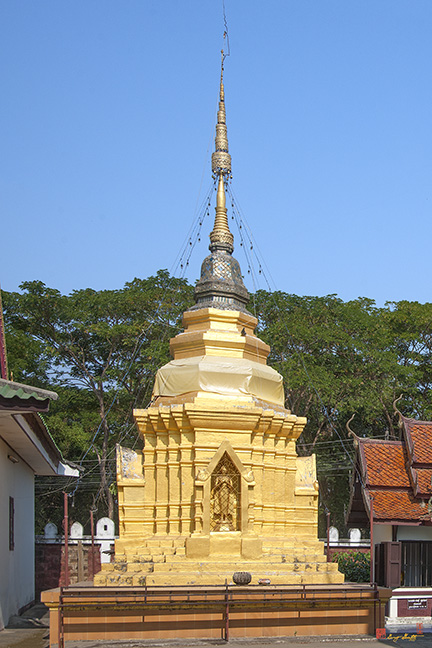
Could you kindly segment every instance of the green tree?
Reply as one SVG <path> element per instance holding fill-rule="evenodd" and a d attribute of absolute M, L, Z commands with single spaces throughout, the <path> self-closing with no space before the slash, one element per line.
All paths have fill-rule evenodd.
<path fill-rule="evenodd" d="M 392 302 L 387 303 L 386 324 L 391 331 L 400 366 L 404 372 L 405 380 L 398 387 L 403 398 L 399 406 L 403 412 L 407 415 L 424 420 L 432 420 L 432 401 L 430 397 L 432 386 L 432 303 L 421 304 L 417 302 L 406 301 Z"/>
<path fill-rule="evenodd" d="M 24 331 L 13 328 L 7 321 L 5 328 L 6 338 L 6 345 L 8 360 L 8 367 L 10 379 L 18 382 L 30 384 L 41 387 L 48 386 L 50 381 L 48 375 L 49 362 L 48 358 L 44 352 L 44 346 L 37 340 L 27 335 Z"/>
<path fill-rule="evenodd" d="M 353 467 L 353 446 L 345 428 L 346 421 L 356 412 L 353 428 L 361 436 L 384 435 L 386 430 L 392 436 L 396 435 L 392 404 L 396 394 L 407 381 L 407 373 L 399 361 L 398 350 L 394 342 L 394 333 L 388 322 L 388 310 L 377 308 L 373 301 L 365 298 L 345 302 L 333 295 L 322 297 L 301 297 L 280 292 L 272 294 L 261 291 L 256 294 L 260 334 L 272 346 L 269 360 L 282 375 L 284 379 L 287 407 L 297 415 L 307 416 L 308 422 L 297 446 L 300 454 L 316 453 L 323 508 L 327 507 L 332 513 L 332 523 L 343 529 L 345 509 L 349 498 L 349 475 Z M 324 532 L 324 521 L 322 516 L 320 532 Z"/>
<path fill-rule="evenodd" d="M 345 302 L 333 295 L 325 297 L 300 297 L 283 293 L 268 294 L 261 291 L 256 295 L 259 302 L 261 335 L 271 344 L 270 362 L 283 374 L 286 391 L 286 404 L 295 414 L 307 416 L 309 421 L 299 445 L 311 448 L 322 438 L 332 438 L 336 424 L 340 425 L 350 418 L 353 412 L 358 412 L 357 425 L 361 425 L 360 433 L 369 433 L 378 425 L 393 425 L 393 420 L 387 421 L 384 408 L 390 411 L 396 388 L 403 374 L 398 363 L 397 350 L 393 343 L 392 331 L 388 327 L 383 309 L 377 308 L 372 300 L 362 299 Z"/>
<path fill-rule="evenodd" d="M 114 499 L 111 490 L 107 464 L 111 447 L 119 438 L 120 431 L 131 419 L 132 408 L 142 404 L 150 395 L 153 376 L 158 367 L 169 359 L 168 340 L 180 330 L 182 312 L 191 304 L 192 289 L 185 280 L 170 277 L 168 271 L 159 271 L 156 276 L 144 280 L 138 279 L 126 284 L 123 289 L 97 291 L 90 289 L 72 291 L 71 295 L 64 295 L 38 281 L 26 282 L 21 285 L 22 293 L 4 293 L 4 312 L 8 327 L 15 336 L 27 335 L 30 345 L 36 345 L 45 363 L 43 367 L 52 387 L 69 388 L 69 407 L 77 395 L 92 399 L 93 409 L 70 407 L 68 413 L 61 406 L 61 412 L 54 407 L 49 424 L 55 437 L 61 441 L 62 449 L 69 450 L 68 441 L 72 436 L 74 454 L 85 444 L 96 452 L 99 470 L 101 489 L 105 498 L 108 516 L 112 517 L 114 512 Z M 99 420 L 96 425 L 95 411 Z M 18 361 L 13 357 L 12 365 Z"/>
<path fill-rule="evenodd" d="M 344 302 L 334 295 L 322 297 L 301 297 L 280 292 L 258 291 L 253 297 L 254 307 L 259 314 L 258 334 L 272 346 L 269 361 L 283 376 L 286 395 L 286 407 L 309 420 L 297 445 L 300 455 L 316 452 L 323 511 L 326 507 L 332 512 L 332 523 L 343 531 L 345 510 L 349 497 L 349 474 L 352 470 L 353 447 L 344 425 L 355 411 L 352 427 L 359 436 L 387 436 L 397 438 L 399 433 L 392 403 L 402 393 L 401 411 L 412 416 L 427 419 L 432 416 L 432 407 L 429 395 L 432 384 L 432 305 L 405 301 L 378 308 L 373 301 L 365 298 Z M 150 399 L 155 371 L 169 359 L 168 340 L 179 331 L 181 314 L 192 302 L 192 289 L 185 280 L 172 279 L 166 271 L 159 271 L 155 277 L 134 280 L 119 290 L 77 290 L 66 296 L 36 281 L 23 284 L 21 293 L 4 293 L 3 298 L 10 366 L 16 379 L 56 389 L 61 397 L 52 407 L 47 421 L 60 447 L 69 458 L 78 459 L 88 450 L 89 498 L 97 464 L 108 513 L 113 514 L 113 495 L 109 487 L 113 471 L 113 449 L 115 441 L 135 442 L 131 414 L 133 407 L 145 406 Z"/>
<path fill-rule="evenodd" d="M 333 562 L 337 562 L 339 570 L 345 575 L 345 580 L 348 582 L 370 582 L 370 552 L 365 553 L 358 551 L 349 551 L 347 552 L 342 552 L 334 555 Z"/>

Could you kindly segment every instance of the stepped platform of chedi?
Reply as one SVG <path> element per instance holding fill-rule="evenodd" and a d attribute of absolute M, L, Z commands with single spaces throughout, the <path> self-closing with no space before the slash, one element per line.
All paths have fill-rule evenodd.
<path fill-rule="evenodd" d="M 233 237 L 228 226 L 225 186 L 231 173 L 231 159 L 228 149 L 223 79 L 221 74 L 220 97 L 212 169 L 217 185 L 216 214 L 214 228 L 210 235 L 210 255 L 203 261 L 200 278 L 195 289 L 195 305 L 183 315 L 184 331 L 170 341 L 173 360 L 157 371 L 151 407 L 133 413 L 144 442 L 142 451 L 117 447 L 117 480 L 119 503 L 119 538 L 115 544 L 115 560 L 95 576 L 95 585 L 216 585 L 231 581 L 234 572 L 251 572 L 252 584 L 267 578 L 273 584 L 336 584 L 344 581 L 335 564 L 326 562 L 322 544 L 317 539 L 318 487 L 314 457 L 297 457 L 296 442 L 307 421 L 285 409 L 282 377 L 266 363 L 270 348 L 254 334 L 257 319 L 247 311 L 248 294 L 243 282 L 239 264 L 233 256 Z"/>
<path fill-rule="evenodd" d="M 253 585 L 268 579 L 271 584 L 317 584 L 342 582 L 335 563 L 327 563 L 321 547 L 316 543 L 304 546 L 271 538 L 264 544 L 261 559 L 247 560 L 238 555 L 215 554 L 200 560 L 186 559 L 184 538 L 166 538 L 158 541 L 149 539 L 150 546 L 144 544 L 136 555 L 126 556 L 118 556 L 115 563 L 103 564 L 104 571 L 97 575 L 97 584 L 113 586 L 125 585 L 132 586 L 153 586 L 186 584 L 191 585 L 205 585 L 232 581 L 232 575 L 240 569 L 251 573 Z"/>

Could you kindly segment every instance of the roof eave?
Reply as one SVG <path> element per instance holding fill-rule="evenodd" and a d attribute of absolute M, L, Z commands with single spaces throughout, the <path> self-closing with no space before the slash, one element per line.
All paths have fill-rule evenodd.
<path fill-rule="evenodd" d="M 24 400 L 28 399 L 22 395 L 27 395 L 41 401 L 54 401 L 58 399 L 58 394 L 55 392 L 37 387 L 32 386 L 0 378 L 0 391 L 5 388 L 10 388 L 11 393 L 15 392 L 15 395 Z"/>

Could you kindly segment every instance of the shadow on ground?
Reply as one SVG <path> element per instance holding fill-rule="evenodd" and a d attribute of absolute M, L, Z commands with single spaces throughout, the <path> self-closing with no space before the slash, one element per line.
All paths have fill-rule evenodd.
<path fill-rule="evenodd" d="M 39 603 L 33 606 L 21 615 L 11 617 L 8 625 L 4 630 L 0 632 L 0 648 L 48 648 L 49 644 L 49 625 L 48 608 L 44 605 Z"/>

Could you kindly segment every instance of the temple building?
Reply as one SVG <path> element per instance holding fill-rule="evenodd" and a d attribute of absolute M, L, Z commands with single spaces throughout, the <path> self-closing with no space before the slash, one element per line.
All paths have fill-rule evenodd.
<path fill-rule="evenodd" d="M 408 418 L 399 413 L 400 440 L 385 440 L 359 437 L 352 433 L 356 450 L 356 464 L 347 519 L 348 526 L 360 526 L 371 529 L 372 551 L 374 558 L 374 580 L 380 585 L 391 587 L 432 587 L 432 422 Z M 427 610 L 430 618 L 432 609 L 432 597 Z"/>
<path fill-rule="evenodd" d="M 222 59 L 219 105 L 212 172 L 217 184 L 215 221 L 210 237 L 210 254 L 204 259 L 195 292 L 195 305 L 183 314 L 184 331 L 170 341 L 173 360 L 157 371 L 151 407 L 133 412 L 143 440 L 143 451 L 117 447 L 117 480 L 119 504 L 119 537 L 115 545 L 115 560 L 95 576 L 95 585 L 167 585 L 220 584 L 231 581 L 234 571 L 250 572 L 253 584 L 267 578 L 272 583 L 304 584 L 309 583 L 336 584 L 344 581 L 335 563 L 327 563 L 322 544 L 317 540 L 318 488 L 314 456 L 297 457 L 296 442 L 306 423 L 306 419 L 295 415 L 285 408 L 282 376 L 266 364 L 270 348 L 253 333 L 258 321 L 247 309 L 248 296 L 238 261 L 233 257 L 234 243 L 228 223 L 225 191 L 231 172 L 231 158 L 228 148 Z"/>

